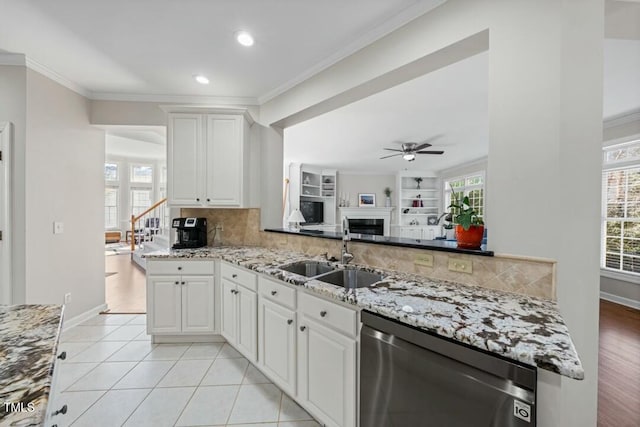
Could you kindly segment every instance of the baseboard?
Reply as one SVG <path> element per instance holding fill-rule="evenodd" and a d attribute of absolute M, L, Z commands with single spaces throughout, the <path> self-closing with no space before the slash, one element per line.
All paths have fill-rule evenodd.
<path fill-rule="evenodd" d="M 102 304 L 95 307 L 70 319 L 65 319 L 63 323 L 63 332 L 97 315 L 102 311 L 107 310 L 107 304 Z"/>
<path fill-rule="evenodd" d="M 640 301 L 618 296 L 613 294 L 601 291 L 600 294 L 600 298 L 605 300 L 626 306 L 632 308 L 640 310 Z"/>
<path fill-rule="evenodd" d="M 227 341 L 220 335 L 152 335 L 152 343 L 223 343 Z"/>

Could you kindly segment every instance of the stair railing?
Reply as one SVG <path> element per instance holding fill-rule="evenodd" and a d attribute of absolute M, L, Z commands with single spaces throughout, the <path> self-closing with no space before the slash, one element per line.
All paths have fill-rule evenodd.
<path fill-rule="evenodd" d="M 131 227 L 129 231 L 131 238 L 131 253 L 135 251 L 137 242 L 139 248 L 143 247 L 145 241 L 152 241 L 156 235 L 168 229 L 166 210 L 168 208 L 166 204 L 168 198 L 163 198 L 138 215 L 131 215 Z"/>

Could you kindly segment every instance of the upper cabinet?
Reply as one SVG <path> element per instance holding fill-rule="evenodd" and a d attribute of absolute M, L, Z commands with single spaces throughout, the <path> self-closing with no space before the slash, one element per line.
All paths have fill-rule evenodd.
<path fill-rule="evenodd" d="M 184 207 L 249 207 L 249 128 L 253 121 L 245 109 L 219 109 L 200 113 L 188 112 L 171 112 L 168 116 L 168 195 L 169 205 Z"/>

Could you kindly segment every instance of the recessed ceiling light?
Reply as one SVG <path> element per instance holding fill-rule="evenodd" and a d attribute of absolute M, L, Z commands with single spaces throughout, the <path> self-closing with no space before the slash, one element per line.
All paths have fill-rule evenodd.
<path fill-rule="evenodd" d="M 253 45 L 254 43 L 254 39 L 252 35 L 245 31 L 237 31 L 235 34 L 236 40 L 242 45 L 248 47 Z"/>
<path fill-rule="evenodd" d="M 198 74 L 193 76 L 196 81 L 201 84 L 205 85 L 209 84 L 209 80 L 206 76 Z"/>

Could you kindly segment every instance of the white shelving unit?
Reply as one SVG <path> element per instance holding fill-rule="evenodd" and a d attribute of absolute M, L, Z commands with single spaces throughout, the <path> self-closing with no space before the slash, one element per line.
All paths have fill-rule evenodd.
<path fill-rule="evenodd" d="M 335 227 L 336 221 L 336 203 L 337 171 L 317 168 L 310 165 L 302 164 L 291 164 L 289 167 L 289 175 L 290 183 L 289 185 L 291 210 L 298 208 L 300 200 L 315 201 L 322 201 L 324 210 L 324 224 L 304 227 L 323 229 L 323 227 L 329 227 L 332 231 Z"/>
<path fill-rule="evenodd" d="M 437 218 L 442 211 L 440 199 L 441 190 L 440 185 L 440 179 L 433 173 L 418 171 L 403 171 L 398 173 L 396 190 L 398 205 L 398 236 L 407 238 L 424 239 L 432 239 L 440 234 L 440 228 L 428 222 L 429 218 Z M 418 184 L 417 178 L 422 179 Z"/>

